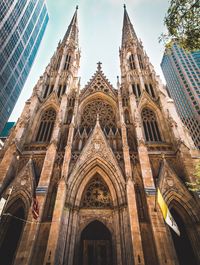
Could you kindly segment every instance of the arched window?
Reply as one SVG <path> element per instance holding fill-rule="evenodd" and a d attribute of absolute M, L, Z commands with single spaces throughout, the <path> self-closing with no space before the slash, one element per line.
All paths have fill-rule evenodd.
<path fill-rule="evenodd" d="M 59 70 L 60 64 L 62 57 L 60 54 L 57 60 L 56 69 L 57 70 Z"/>
<path fill-rule="evenodd" d="M 36 138 L 36 142 L 48 142 L 50 141 L 53 129 L 56 117 L 56 113 L 54 109 L 52 108 L 50 108 L 44 112 L 41 118 L 39 129 Z"/>
<path fill-rule="evenodd" d="M 73 111 L 71 108 L 68 112 L 67 116 L 67 120 L 66 123 L 69 124 L 71 123 L 73 115 Z"/>
<path fill-rule="evenodd" d="M 134 56 L 132 53 L 129 57 L 129 65 L 131 70 L 136 69 L 135 64 Z"/>
<path fill-rule="evenodd" d="M 152 84 L 145 84 L 145 89 L 148 94 L 152 97 L 155 98 L 155 95 L 154 90 Z"/>
<path fill-rule="evenodd" d="M 59 98 L 65 93 L 66 89 L 66 85 L 61 86 L 63 85 L 59 85 L 58 89 L 57 90 L 58 99 Z"/>
<path fill-rule="evenodd" d="M 139 53 L 138 55 L 138 59 L 140 67 L 140 69 L 144 69 L 144 65 L 143 62 L 142 57 Z"/>
<path fill-rule="evenodd" d="M 153 111 L 147 108 L 143 109 L 142 113 L 141 117 L 142 116 L 143 125 L 145 136 L 146 141 L 157 142 L 158 142 L 162 141 L 158 126 L 156 119 L 156 117 Z"/>
<path fill-rule="evenodd" d="M 70 66 L 71 56 L 72 55 L 67 54 L 66 57 L 64 66 L 64 70 L 68 70 Z"/>
<path fill-rule="evenodd" d="M 45 87 L 44 91 L 43 96 L 44 99 L 48 97 L 52 92 L 54 87 L 54 85 L 49 85 L 48 83 Z"/>
<path fill-rule="evenodd" d="M 124 112 L 125 123 L 128 124 L 130 124 L 130 120 L 129 111 L 126 109 Z"/>
<path fill-rule="evenodd" d="M 136 98 L 139 98 L 141 94 L 140 85 L 138 84 L 132 84 L 132 89 L 134 94 Z"/>

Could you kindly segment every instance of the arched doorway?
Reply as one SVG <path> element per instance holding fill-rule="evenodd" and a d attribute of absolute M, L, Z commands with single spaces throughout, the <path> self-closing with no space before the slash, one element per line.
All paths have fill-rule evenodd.
<path fill-rule="evenodd" d="M 98 221 L 93 221 L 85 227 L 81 234 L 81 239 L 80 258 L 79 265 L 111 265 L 113 264 L 112 257 L 112 241 L 111 234 L 107 227 L 102 223 Z"/>
<path fill-rule="evenodd" d="M 24 208 L 22 205 L 21 201 L 17 201 L 20 203 L 15 203 L 9 208 L 13 208 L 7 210 L 6 213 L 10 213 L 12 215 L 7 215 L 3 216 L 1 220 L 0 231 L 1 238 L 0 241 L 0 263 L 4 265 L 12 265 L 16 254 L 17 249 L 19 245 L 20 238 L 23 230 L 24 224 L 23 220 L 25 219 L 25 213 Z"/>
<path fill-rule="evenodd" d="M 196 260 L 194 252 L 189 238 L 187 233 L 185 225 L 181 217 L 178 213 L 174 208 L 171 208 L 170 211 L 173 217 L 177 224 L 180 231 L 180 236 L 178 236 L 175 232 L 170 229 L 174 244 L 174 245 L 179 263 L 179 265 L 198 265 L 198 263 Z"/>

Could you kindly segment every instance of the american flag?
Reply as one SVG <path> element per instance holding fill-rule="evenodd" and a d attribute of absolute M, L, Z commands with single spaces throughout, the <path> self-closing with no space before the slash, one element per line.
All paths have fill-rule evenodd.
<path fill-rule="evenodd" d="M 36 196 L 33 198 L 32 207 L 32 214 L 34 219 L 37 220 L 39 216 L 39 206 Z"/>

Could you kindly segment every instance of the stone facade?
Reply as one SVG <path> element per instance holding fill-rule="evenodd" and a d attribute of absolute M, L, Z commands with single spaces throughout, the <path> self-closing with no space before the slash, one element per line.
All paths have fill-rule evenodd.
<path fill-rule="evenodd" d="M 0 258 L 4 259 L 4 264 L 28 265 L 88 265 L 92 264 L 103 265 L 160 264 L 200 264 L 200 240 L 199 199 L 186 188 L 185 182 L 194 180 L 193 173 L 200 156 L 187 132 L 184 128 L 176 112 L 173 101 L 167 95 L 134 31 L 126 10 L 124 10 L 123 32 L 120 53 L 121 81 L 118 78 L 116 90 L 109 82 L 102 71 L 101 63 L 98 63 L 97 70 L 85 88 L 81 89 L 78 74 L 80 55 L 78 40 L 77 9 L 62 42 L 59 43 L 57 49 L 45 71 L 34 88 L 31 98 L 26 102 L 23 112 L 6 143 L 1 154 L 0 174 L 1 192 L 2 197 L 9 196 L 0 225 Z M 181 231 L 181 235 L 178 239 L 165 223 L 159 207 L 156 202 L 156 185 L 159 187 Z M 37 221 L 33 219 L 31 205 L 35 195 L 39 204 L 39 217 Z M 13 187 L 12 193 L 8 195 L 9 187 Z M 186 263 L 188 257 L 191 263 Z"/>

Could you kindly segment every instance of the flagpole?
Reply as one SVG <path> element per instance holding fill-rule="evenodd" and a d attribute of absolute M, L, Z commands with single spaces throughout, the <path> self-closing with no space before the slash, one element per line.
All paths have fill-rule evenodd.
<path fill-rule="evenodd" d="M 155 190 L 156 188 L 155 196 L 154 209 L 155 212 L 157 212 L 157 192 L 158 188 L 157 190 L 158 186 L 157 182 L 158 184 L 158 179 L 155 179 Z"/>

